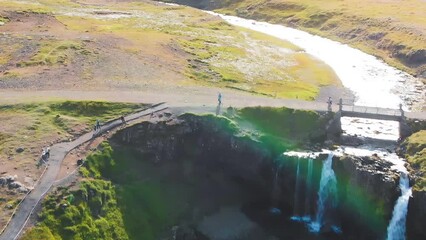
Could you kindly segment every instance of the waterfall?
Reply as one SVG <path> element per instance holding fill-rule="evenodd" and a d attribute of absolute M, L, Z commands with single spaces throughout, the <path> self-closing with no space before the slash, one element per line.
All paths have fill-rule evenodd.
<path fill-rule="evenodd" d="M 270 213 L 275 214 L 273 215 L 280 214 L 281 212 L 276 206 L 278 201 L 279 189 L 278 180 L 280 167 L 278 164 L 275 170 L 275 173 L 273 181 L 273 186 L 271 196 L 271 204 Z"/>
<path fill-rule="evenodd" d="M 409 185 L 409 179 L 406 173 L 401 172 L 399 186 L 401 190 L 401 195 L 398 199 L 395 205 L 393 210 L 393 214 L 391 220 L 387 229 L 387 240 L 405 240 L 406 224 L 406 217 L 408 208 L 408 204 L 412 191 Z"/>
<path fill-rule="evenodd" d="M 333 153 L 329 153 L 328 157 L 326 161 L 324 161 L 322 170 L 321 174 L 320 187 L 318 194 L 317 208 L 317 212 L 315 221 L 309 224 L 309 230 L 312 232 L 319 232 L 324 223 L 324 217 L 327 207 L 334 208 L 336 204 L 337 182 L 335 174 L 332 168 L 332 163 Z"/>
<path fill-rule="evenodd" d="M 311 200 L 310 195 L 311 197 L 312 184 L 313 166 L 313 160 L 311 157 L 308 161 L 308 171 L 306 181 L 305 203 L 305 214 L 303 218 L 305 221 L 309 221 L 310 219 L 310 204 Z"/>
<path fill-rule="evenodd" d="M 299 206 L 300 182 L 300 158 L 298 158 L 297 161 L 296 179 L 295 186 L 294 204 L 294 207 L 293 216 L 297 217 L 299 212 L 298 213 Z"/>

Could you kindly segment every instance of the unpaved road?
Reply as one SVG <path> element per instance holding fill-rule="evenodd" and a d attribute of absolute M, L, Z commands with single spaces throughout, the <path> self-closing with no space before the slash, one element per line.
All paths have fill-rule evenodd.
<path fill-rule="evenodd" d="M 279 107 L 285 107 L 304 110 L 326 111 L 327 107 L 326 101 L 327 97 L 324 96 L 316 101 L 309 101 L 294 99 L 279 99 L 227 89 L 191 86 L 156 87 L 150 86 L 146 90 L 138 91 L 77 91 L 59 90 L 37 91 L 12 91 L 0 90 L 0 104 L 10 104 L 57 100 L 96 100 L 116 102 L 146 103 L 167 102 L 169 107 L 177 108 L 181 108 L 186 111 L 205 112 L 214 112 L 217 106 L 217 96 L 219 92 L 222 93 L 222 107 L 226 108 L 230 106 L 239 108 L 244 107 L 262 106 Z M 332 91 L 327 92 L 328 96 L 332 96 L 336 104 L 340 97 L 345 98 L 347 96 L 343 89 L 335 89 Z M 426 112 L 410 112 L 405 115 L 410 118 L 426 119 Z M 334 104 L 333 111 L 337 110 L 338 106 Z M 394 109 L 400 108 L 395 105 Z"/>

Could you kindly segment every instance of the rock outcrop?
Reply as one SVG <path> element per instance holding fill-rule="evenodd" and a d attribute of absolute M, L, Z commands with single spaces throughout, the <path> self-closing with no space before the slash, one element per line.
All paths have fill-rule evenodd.
<path fill-rule="evenodd" d="M 400 194 L 398 187 L 398 174 L 391 170 L 392 164 L 375 156 L 367 157 L 358 157 L 346 155 L 334 162 L 334 169 L 336 173 L 339 187 L 339 210 L 343 229 L 364 229 L 368 230 L 360 233 L 362 239 L 381 239 L 385 237 L 387 225 L 392 216 L 393 208 L 396 200 Z"/>
<path fill-rule="evenodd" d="M 23 184 L 18 181 L 15 181 L 17 178 L 16 174 L 15 176 L 10 176 L 0 177 L 0 187 L 6 187 L 11 190 L 15 190 L 21 193 L 27 193 L 30 189 Z"/>
<path fill-rule="evenodd" d="M 407 220 L 407 239 L 426 239 L 425 223 L 426 223 L 426 191 L 413 191 L 413 195 L 409 202 Z"/>
<path fill-rule="evenodd" d="M 246 203 L 262 202 L 256 205 L 267 205 L 266 209 L 272 206 L 278 208 L 282 217 L 288 218 L 293 214 L 295 203 L 296 167 L 297 157 L 286 157 L 264 143 L 250 138 L 239 133 L 231 123 L 224 119 L 206 116 L 185 115 L 179 118 L 157 123 L 157 124 L 145 122 L 119 131 L 111 139 L 113 144 L 123 145 L 134 148 L 142 155 L 144 159 L 167 169 L 169 175 L 184 175 L 186 179 L 201 179 L 194 176 L 205 176 L 205 179 L 221 177 L 221 182 L 234 187 L 228 189 L 227 193 L 243 189 Z M 336 218 L 344 233 L 345 239 L 380 239 L 385 236 L 387 225 L 391 217 L 394 204 L 400 194 L 398 188 L 398 174 L 391 170 L 389 163 L 377 157 L 362 158 L 356 157 L 344 156 L 335 160 L 333 167 L 337 177 L 338 197 L 338 208 L 336 212 Z M 313 161 L 314 171 L 311 191 L 309 195 L 309 202 L 302 202 L 301 205 L 310 205 L 307 213 L 314 216 L 316 206 L 322 161 L 327 155 L 323 155 Z M 277 217 L 273 214 L 263 213 L 262 218 Z M 213 195 L 225 193 L 214 192 L 217 187 L 209 186 Z M 305 160 L 301 168 L 306 172 L 307 166 Z M 186 162 L 179 163 L 184 158 Z M 205 184 L 214 184 L 206 181 Z"/>

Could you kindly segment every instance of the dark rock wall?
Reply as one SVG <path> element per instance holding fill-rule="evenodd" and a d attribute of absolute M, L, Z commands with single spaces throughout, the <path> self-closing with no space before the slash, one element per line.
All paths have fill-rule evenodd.
<path fill-rule="evenodd" d="M 414 190 L 412 197 L 409 202 L 407 220 L 407 239 L 413 239 L 417 240 L 426 239 L 426 192 L 424 191 L 419 192 Z"/>
<path fill-rule="evenodd" d="M 350 229 L 354 231 L 365 230 L 358 233 L 362 239 L 384 239 L 386 236 L 387 225 L 392 216 L 393 207 L 400 194 L 398 190 L 398 183 L 399 179 L 397 174 L 390 170 L 391 164 L 378 158 L 372 158 L 349 156 L 344 156 L 335 160 L 333 167 L 336 173 L 338 183 L 340 220 L 344 229 Z"/>
<path fill-rule="evenodd" d="M 211 117 L 202 117 L 191 115 L 185 115 L 178 119 L 154 124 L 145 122 L 122 130 L 112 137 L 112 142 L 133 147 L 157 164 L 167 164 L 182 158 L 193 159 L 195 166 L 192 171 L 202 175 L 222 174 L 248 191 L 252 201 L 269 201 L 273 205 L 282 209 L 283 213 L 291 216 L 295 205 L 294 199 L 297 158 L 284 158 L 281 153 L 275 152 L 266 145 L 243 136 L 238 136 L 224 121 Z M 339 158 L 335 157 L 333 168 L 337 174 L 339 205 L 337 212 L 339 224 L 349 234 L 347 239 L 380 239 L 385 237 L 387 225 L 391 217 L 394 204 L 399 195 L 398 184 L 398 176 L 390 170 L 390 165 L 381 159 L 348 157 Z M 312 192 L 310 194 L 311 203 L 299 203 L 299 205 L 310 205 L 309 211 L 313 216 L 315 212 L 322 161 L 327 156 L 322 156 L 314 161 L 314 171 Z M 417 218 L 414 208 L 421 207 L 425 200 L 420 197 L 410 203 L 410 219 Z M 410 236 L 415 235 L 420 229 L 412 224 L 408 231 Z M 307 167 L 305 160 L 300 171 L 306 173 Z"/>

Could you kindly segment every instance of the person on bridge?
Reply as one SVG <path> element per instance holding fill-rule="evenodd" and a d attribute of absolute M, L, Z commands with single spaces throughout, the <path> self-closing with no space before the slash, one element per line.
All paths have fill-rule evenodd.
<path fill-rule="evenodd" d="M 122 122 L 122 124 L 126 124 L 126 120 L 125 120 L 124 116 L 121 116 L 120 118 Z"/>

